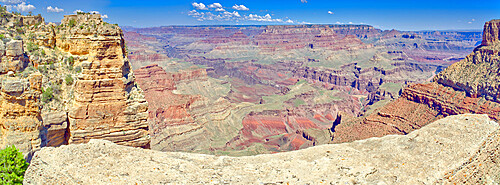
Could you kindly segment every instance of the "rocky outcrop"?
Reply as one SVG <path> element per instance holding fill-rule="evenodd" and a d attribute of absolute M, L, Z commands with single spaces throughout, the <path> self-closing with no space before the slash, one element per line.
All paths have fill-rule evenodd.
<path fill-rule="evenodd" d="M 466 57 L 465 59 L 450 66 L 437 75 L 433 80 L 445 86 L 452 87 L 457 90 L 466 92 L 470 97 L 483 97 L 491 101 L 500 102 L 500 75 L 497 74 L 500 69 L 500 54 L 499 49 L 500 40 L 498 40 L 500 29 L 497 25 L 500 24 L 500 20 L 493 20 L 485 24 L 483 39 L 483 43 L 475 49 L 473 53 Z"/>
<path fill-rule="evenodd" d="M 393 135 L 341 144 L 317 146 L 298 151 L 242 157 L 233 157 L 171 152 L 162 152 L 119 146 L 107 141 L 93 140 L 86 144 L 70 145 L 55 148 L 47 147 L 36 153 L 25 175 L 24 184 L 103 184 L 107 183 L 118 184 L 138 183 L 143 184 L 166 184 L 170 183 L 185 184 L 199 183 L 204 184 L 219 184 L 223 183 L 240 184 L 274 183 L 279 184 L 318 184 L 322 183 L 339 184 L 429 184 L 436 183 L 454 169 L 461 169 L 476 176 L 487 176 L 498 179 L 498 165 L 491 165 L 491 169 L 475 173 L 474 169 L 462 168 L 463 164 L 471 164 L 469 159 L 484 162 L 488 165 L 493 164 L 487 160 L 498 155 L 488 152 L 491 135 L 497 138 L 499 126 L 484 115 L 460 115 L 450 117 L 437 121 L 407 135 Z M 475 183 L 468 179 L 458 182 Z"/>
<path fill-rule="evenodd" d="M 496 130 L 496 131 L 488 135 L 487 139 L 483 142 L 478 151 L 477 151 L 466 161 L 463 164 L 456 168 L 448 171 L 443 178 L 438 181 L 438 183 L 449 184 L 498 184 L 500 177 L 500 169 L 498 164 L 500 157 L 500 130 Z"/>
<path fill-rule="evenodd" d="M 46 146 L 50 146 L 55 147 L 63 145 L 68 144 L 70 131 L 69 128 L 69 123 L 67 115 L 67 113 L 63 111 L 58 111 L 60 112 L 56 112 L 46 113 L 42 115 L 42 119 L 44 127 L 47 128 L 47 141 Z"/>
<path fill-rule="evenodd" d="M 485 23 L 483 31 L 483 37 L 482 41 L 481 46 L 486 46 L 495 45 L 499 43 L 500 43 L 500 19 L 495 19 L 497 20 L 492 20 L 488 22 Z"/>
<path fill-rule="evenodd" d="M 149 147 L 147 116 L 147 103 L 143 97 L 142 92 L 135 84 L 135 78 L 129 64 L 125 50 L 122 30 L 117 26 L 103 22 L 100 14 L 78 14 L 65 16 L 56 35 L 56 47 L 60 50 L 81 58 L 73 65 L 82 67 L 82 73 L 76 78 L 74 89 L 74 101 L 68 114 L 70 134 L 68 144 L 87 142 L 91 139 L 106 139 L 119 144 L 142 147 Z"/>
<path fill-rule="evenodd" d="M 40 96 L 42 92 L 42 75 L 39 73 L 35 73 L 30 75 L 27 79 L 20 79 L 12 77 L 1 77 L 0 102 L 0 148 L 3 148 L 9 145 L 16 145 L 16 147 L 26 155 L 30 152 L 46 144 L 44 129 L 42 122 L 40 106 Z"/>
<path fill-rule="evenodd" d="M 17 72 L 22 71 L 23 69 L 27 67 L 29 61 L 28 57 L 24 54 L 23 44 L 23 40 L 11 40 L 5 43 L 4 42 L 0 40 L 0 74 L 4 74 L 10 72 L 8 71 Z"/>

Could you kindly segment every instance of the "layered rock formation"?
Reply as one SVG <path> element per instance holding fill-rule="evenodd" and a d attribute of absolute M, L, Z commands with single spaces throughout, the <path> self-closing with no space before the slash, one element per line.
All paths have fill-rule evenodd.
<path fill-rule="evenodd" d="M 36 153 L 26 173 L 24 184 L 73 184 L 77 183 L 90 184 L 110 183 L 115 184 L 137 183 L 142 184 L 166 184 L 170 183 L 189 184 L 197 183 L 208 184 L 230 183 L 243 184 L 271 183 L 282 184 L 302 184 L 306 183 L 315 184 L 325 183 L 336 184 L 429 184 L 445 181 L 453 169 L 460 169 L 466 174 L 474 174 L 473 177 L 485 177 L 483 183 L 499 182 L 498 167 L 487 159 L 498 158 L 498 153 L 489 153 L 491 146 L 489 139 L 498 137 L 499 126 L 485 115 L 460 115 L 450 117 L 437 121 L 407 135 L 376 138 L 341 144 L 317 146 L 302 150 L 282 153 L 243 157 L 233 157 L 146 150 L 116 145 L 107 141 L 93 140 L 86 144 L 64 146 L 57 148 L 47 147 Z M 481 168 L 468 168 L 474 163 L 482 163 L 491 169 Z M 457 181 L 463 183 L 475 183 L 474 178 Z"/>
<path fill-rule="evenodd" d="M 475 49 L 473 53 L 468 56 L 463 60 L 450 66 L 435 76 L 432 83 L 411 85 L 403 90 L 401 97 L 374 112 L 374 113 L 361 118 L 345 121 L 336 128 L 336 133 L 333 133 L 333 142 L 345 142 L 372 137 L 382 136 L 388 134 L 406 134 L 427 124 L 437 119 L 451 115 L 469 113 L 486 114 L 491 118 L 498 121 L 500 117 L 500 110 L 498 86 L 499 77 L 498 72 L 499 61 L 500 55 L 498 51 L 499 42 L 497 36 L 500 32 L 497 26 L 500 20 L 493 20 L 485 23 L 483 38 L 484 43 Z"/>
<path fill-rule="evenodd" d="M 500 54 L 499 49 L 500 41 L 499 37 L 500 31 L 499 24 L 500 26 L 500 20 L 493 20 L 486 23 L 484 27 L 483 41 L 480 47 L 476 48 L 473 53 L 466 57 L 465 59 L 450 66 L 445 70 L 438 74 L 434 79 L 434 81 L 443 85 L 451 87 L 457 90 L 467 92 L 468 96 L 475 97 L 483 97 L 491 101 L 500 102 L 500 84 L 498 83 L 500 80 L 500 75 L 498 75 L 500 60 Z"/>
<path fill-rule="evenodd" d="M 339 26 L 333 26 L 333 28 L 327 27 L 329 26 L 324 27 L 313 25 L 314 26 L 304 25 L 299 25 L 297 26 L 267 26 L 263 32 L 255 37 L 255 43 L 263 52 L 274 52 L 282 50 L 293 50 L 307 47 L 311 48 L 320 47 L 325 47 L 334 50 L 360 48 L 367 48 L 372 46 L 365 44 L 351 33 L 349 28 L 357 28 L 356 26 L 348 27 L 347 29 Z M 373 29 L 374 28 L 368 25 L 368 29 Z M 339 34 L 335 33 L 339 31 Z"/>
<path fill-rule="evenodd" d="M 42 146 L 46 145 L 46 141 L 44 137 L 44 128 L 42 124 L 40 105 L 40 96 L 42 92 L 42 75 L 39 73 L 35 73 L 30 75 L 27 79 L 20 79 L 12 77 L 1 77 L 0 102 L 0 148 L 3 148 L 9 145 L 15 144 L 18 149 L 26 154 Z"/>
<path fill-rule="evenodd" d="M 147 118 L 147 104 L 140 89 L 136 86 L 134 76 L 127 58 L 122 30 L 117 26 L 103 22 L 99 14 L 80 13 L 76 15 L 65 16 L 59 27 L 52 23 L 45 24 L 40 16 L 21 16 L 13 15 L 0 7 L 2 34 L 3 38 L 0 42 L 0 80 L 1 84 L 0 103 L 0 148 L 13 144 L 27 155 L 38 148 L 46 146 L 56 146 L 75 143 L 83 143 L 93 138 L 109 140 L 119 144 L 142 147 L 149 147 L 149 140 Z"/>
<path fill-rule="evenodd" d="M 172 73 L 167 73 L 163 68 L 156 65 L 150 65 L 136 70 L 137 81 L 142 89 L 144 89 L 145 97 L 149 104 L 149 116 L 151 140 L 151 148 L 156 150 L 165 151 L 171 151 L 178 150 L 182 151 L 203 150 L 207 150 L 214 145 L 213 143 L 216 137 L 231 137 L 229 136 L 217 136 L 218 132 L 214 132 L 213 129 L 220 130 L 229 129 L 223 127 L 231 125 L 226 123 L 232 121 L 227 118 L 231 115 L 231 108 L 228 100 L 217 97 L 218 93 L 227 93 L 225 89 L 217 89 L 218 82 L 209 81 L 206 70 L 198 68 Z M 178 93 L 180 85 L 187 86 L 185 93 Z M 217 141 L 220 146 L 221 141 Z"/>
<path fill-rule="evenodd" d="M 65 25 L 56 36 L 56 47 L 65 52 L 85 58 L 74 65 L 82 67 L 82 73 L 78 77 L 74 85 L 75 98 L 68 115 L 70 123 L 70 133 L 69 143 L 79 143 L 86 142 L 91 139 L 106 139 L 124 145 L 148 147 L 149 143 L 147 119 L 147 102 L 143 99 L 141 90 L 134 85 L 134 76 L 130 68 L 125 49 L 122 30 L 118 26 L 104 23 L 99 14 L 80 14 L 65 16 L 61 24 Z"/>

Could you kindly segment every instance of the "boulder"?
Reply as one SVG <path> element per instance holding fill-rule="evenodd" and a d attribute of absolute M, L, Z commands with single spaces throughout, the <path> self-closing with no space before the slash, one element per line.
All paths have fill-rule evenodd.
<path fill-rule="evenodd" d="M 24 90 L 27 85 L 28 85 L 27 82 L 25 82 L 21 80 L 4 80 L 2 83 L 1 88 L 2 86 L 2 91 L 6 93 L 12 94 L 13 93 L 23 93 Z"/>
<path fill-rule="evenodd" d="M 6 56 L 11 57 L 16 57 L 22 55 L 24 53 L 23 46 L 23 41 L 19 40 L 10 40 L 6 45 Z"/>
<path fill-rule="evenodd" d="M 58 111 L 60 112 L 55 112 L 47 113 L 42 115 L 43 124 L 47 129 L 47 146 L 59 146 L 65 144 L 67 144 L 69 135 L 68 120 L 67 113 L 63 111 Z"/>

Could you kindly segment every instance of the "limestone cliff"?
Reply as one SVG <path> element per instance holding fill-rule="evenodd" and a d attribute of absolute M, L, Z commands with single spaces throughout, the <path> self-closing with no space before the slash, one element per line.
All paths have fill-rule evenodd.
<path fill-rule="evenodd" d="M 499 166 L 487 161 L 498 156 L 498 152 L 490 153 L 490 138 L 498 138 L 499 125 L 491 120 L 485 115 L 469 115 L 453 116 L 437 121 L 407 135 L 394 135 L 368 139 L 349 143 L 317 146 L 297 151 L 241 157 L 217 156 L 175 152 L 161 152 L 115 145 L 107 141 L 93 140 L 86 144 L 64 146 L 57 148 L 47 147 L 36 153 L 28 169 L 24 180 L 25 184 L 169 184 L 320 184 L 431 184 L 445 180 L 451 170 L 460 169 L 467 174 L 473 173 L 475 177 L 484 177 L 483 183 L 492 183 L 499 181 Z M 489 165 L 490 169 L 484 170 L 464 167 L 468 166 L 470 160 Z M 459 183 L 474 183 L 477 181 L 465 179 Z"/>
<path fill-rule="evenodd" d="M 149 140 L 147 118 L 147 103 L 142 94 L 142 90 L 136 86 L 135 79 L 128 60 L 122 31 L 118 26 L 104 22 L 99 14 L 80 13 L 76 15 L 65 16 L 60 25 L 51 23 L 45 24 L 41 16 L 23 16 L 11 14 L 0 6 L 0 12 L 3 16 L 0 20 L 0 31 L 3 37 L 0 41 L 0 106 L 0 148 L 14 144 L 24 153 L 28 154 L 40 147 L 86 142 L 92 138 L 109 140 L 122 145 L 149 147 Z"/>
<path fill-rule="evenodd" d="M 105 23 L 99 14 L 80 14 L 65 16 L 56 36 L 56 47 L 65 52 L 84 58 L 74 64 L 82 67 L 82 73 L 78 75 L 74 88 L 74 101 L 68 114 L 70 123 L 70 133 L 69 143 L 82 143 L 94 138 L 100 138 L 127 145 L 147 147 L 149 144 L 147 118 L 147 103 L 141 94 L 141 90 L 135 86 L 135 78 L 130 68 L 125 49 L 122 30 L 118 26 Z"/>

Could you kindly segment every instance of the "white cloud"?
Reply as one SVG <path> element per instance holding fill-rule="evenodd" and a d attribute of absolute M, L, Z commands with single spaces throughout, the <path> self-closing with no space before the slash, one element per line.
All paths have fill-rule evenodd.
<path fill-rule="evenodd" d="M 20 4 L 26 1 L 22 0 L 0 0 L 0 2 L 8 5 L 11 4 L 9 5 L 16 4 Z"/>
<path fill-rule="evenodd" d="M 65 10 L 57 7 L 48 6 L 46 9 L 47 9 L 47 12 L 53 12 L 57 13 L 62 12 Z"/>
<path fill-rule="evenodd" d="M 283 22 L 283 20 L 281 19 L 274 19 L 269 15 L 271 14 L 266 14 L 265 16 L 261 16 L 254 14 L 249 14 L 249 15 L 245 17 L 248 20 L 252 21 L 267 22 Z"/>
<path fill-rule="evenodd" d="M 199 12 L 195 10 L 193 10 L 188 12 L 188 15 L 194 17 L 195 19 L 196 17 L 198 21 L 202 21 L 209 20 L 209 21 L 214 20 L 220 21 L 241 20 L 241 16 L 242 17 L 237 11 L 229 12 L 226 11 L 215 14 L 211 12 Z"/>
<path fill-rule="evenodd" d="M 78 9 L 78 10 L 73 11 L 73 14 L 82 13 L 84 13 L 84 11 Z"/>
<path fill-rule="evenodd" d="M 246 7 L 247 6 L 241 5 L 234 5 L 232 8 L 236 10 L 244 11 L 248 11 L 250 9 Z"/>
<path fill-rule="evenodd" d="M 192 5 L 195 9 L 204 10 L 208 10 L 208 9 L 205 4 L 201 3 L 197 3 L 196 2 L 192 3 Z"/>
<path fill-rule="evenodd" d="M 192 3 L 194 9 L 188 12 L 187 15 L 192 17 L 199 21 L 233 21 L 237 22 L 244 21 L 272 22 L 278 23 L 293 24 L 297 22 L 286 17 L 286 19 L 274 18 L 269 14 L 264 15 L 252 14 L 240 14 L 240 10 L 241 11 L 246 11 L 250 9 L 243 5 L 234 5 L 232 8 L 238 11 L 229 12 L 224 9 L 220 3 L 213 3 L 207 6 L 201 3 Z M 202 10 L 207 10 L 209 7 L 211 11 L 199 11 Z"/>
<path fill-rule="evenodd" d="M 108 18 L 108 15 L 104 14 L 106 15 L 101 15 L 101 18 L 106 19 Z"/>
<path fill-rule="evenodd" d="M 205 14 L 202 12 L 198 12 L 195 10 L 191 10 L 193 11 L 189 11 L 188 14 L 190 16 L 197 17 L 200 16 Z"/>
<path fill-rule="evenodd" d="M 35 6 L 30 4 L 25 4 L 27 3 L 23 2 L 22 3 L 15 6 L 12 7 L 14 7 L 20 12 L 29 12 L 34 10 L 35 9 L 37 8 Z"/>
<path fill-rule="evenodd" d="M 328 10 L 328 14 L 333 15 L 334 13 L 335 12 L 329 11 Z"/>
<path fill-rule="evenodd" d="M 98 11 L 91 11 L 88 13 L 93 14 L 100 14 L 100 12 Z"/>
<path fill-rule="evenodd" d="M 231 12 L 233 13 L 229 12 L 223 12 L 224 15 L 230 17 L 241 17 L 239 13 L 235 11 Z"/>
<path fill-rule="evenodd" d="M 302 3 L 307 3 L 309 1 L 305 0 L 301 0 Z"/>
<path fill-rule="evenodd" d="M 222 8 L 222 5 L 219 3 L 215 3 L 208 5 L 208 8 Z"/>

